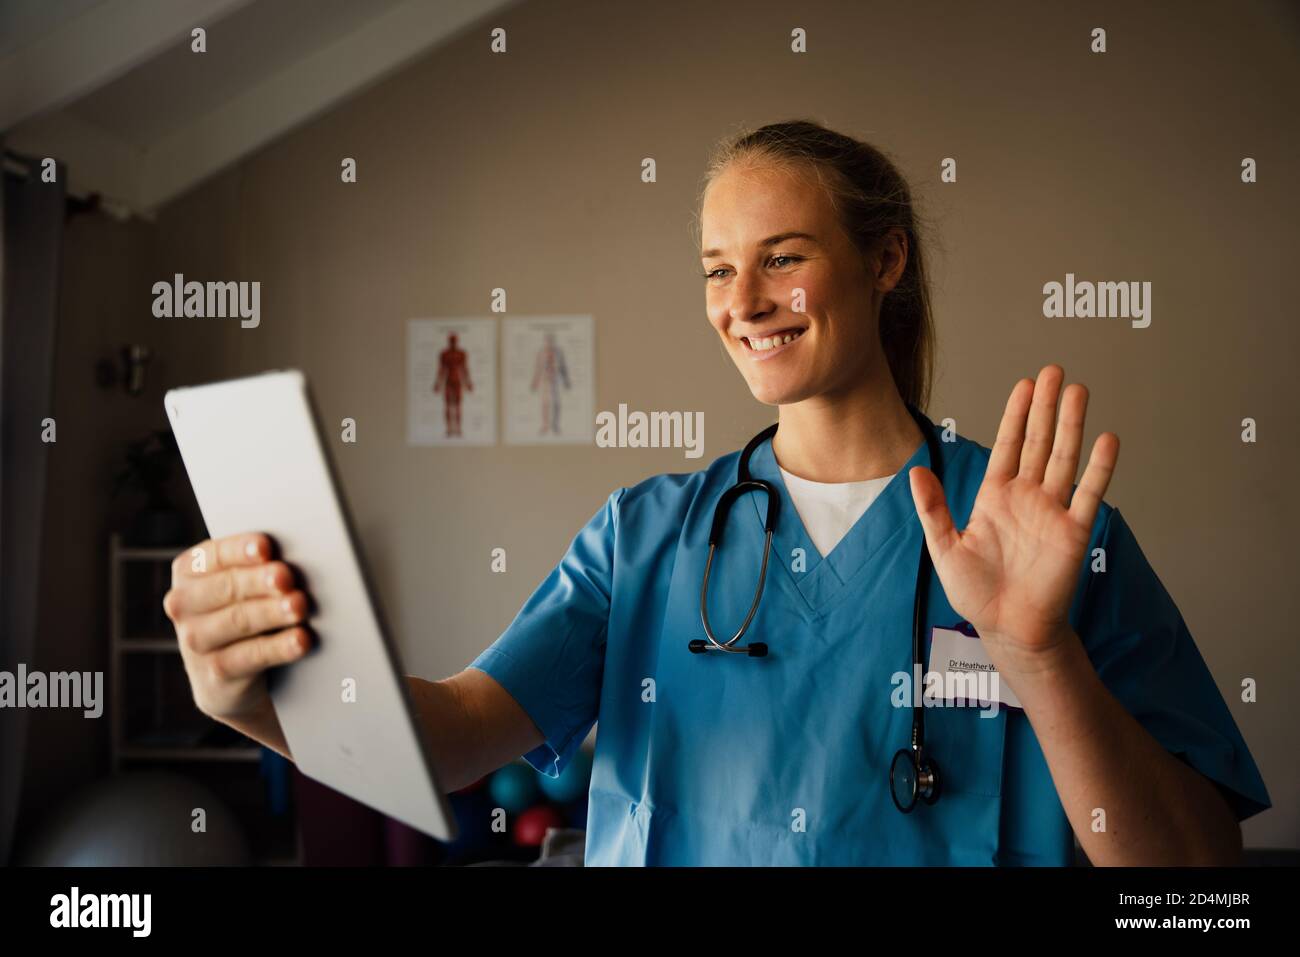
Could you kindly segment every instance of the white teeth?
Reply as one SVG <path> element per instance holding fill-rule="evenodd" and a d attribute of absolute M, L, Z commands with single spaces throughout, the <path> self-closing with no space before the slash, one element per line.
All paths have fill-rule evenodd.
<path fill-rule="evenodd" d="M 776 336 L 759 339 L 753 338 L 747 338 L 746 340 L 754 351 L 767 351 L 781 345 L 787 344 L 798 338 L 802 334 L 803 330 L 781 336 Z"/>

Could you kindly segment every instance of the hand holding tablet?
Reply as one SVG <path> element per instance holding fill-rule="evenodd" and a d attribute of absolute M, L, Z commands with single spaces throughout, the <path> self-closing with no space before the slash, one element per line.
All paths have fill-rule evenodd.
<path fill-rule="evenodd" d="M 174 623 L 198 708 L 272 747 L 283 742 L 302 773 L 439 839 L 455 836 L 455 821 L 435 777 L 429 742 L 422 735 L 395 648 L 381 621 L 303 374 L 288 370 L 167 392 L 164 402 L 192 485 L 211 538 L 177 557 L 164 607 Z"/>

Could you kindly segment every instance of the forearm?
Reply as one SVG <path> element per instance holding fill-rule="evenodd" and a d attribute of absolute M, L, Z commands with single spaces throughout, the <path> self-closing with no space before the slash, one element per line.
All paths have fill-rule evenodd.
<path fill-rule="evenodd" d="M 449 680 L 432 682 L 414 675 L 406 675 L 407 680 L 425 738 L 429 742 L 437 781 L 446 793 L 469 786 L 499 765 L 489 766 L 481 739 L 480 722 L 474 720 L 455 683 Z"/>
<path fill-rule="evenodd" d="M 406 676 L 422 732 L 429 742 L 435 773 L 444 791 L 454 791 L 473 783 L 515 757 L 535 747 L 541 740 L 540 733 L 514 701 L 488 677 L 466 671 L 436 683 L 411 675 Z M 264 708 L 251 715 L 220 720 L 237 731 L 291 760 L 292 755 L 273 707 L 268 700 Z"/>
<path fill-rule="evenodd" d="M 1241 832 L 1230 808 L 1210 782 L 1165 750 L 1123 707 L 1103 685 L 1077 636 L 1071 631 L 1050 664 L 1030 675 L 1020 675 L 1011 681 L 1040 744 L 1069 821 L 1090 861 L 1099 865 L 1239 864 Z M 1095 810 L 1104 811 L 1104 830 L 1095 830 Z"/>

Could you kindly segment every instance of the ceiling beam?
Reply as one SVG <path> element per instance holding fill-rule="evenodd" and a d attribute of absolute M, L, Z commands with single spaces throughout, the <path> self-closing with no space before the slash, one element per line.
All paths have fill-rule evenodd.
<path fill-rule="evenodd" d="M 59 108 L 113 80 L 188 35 L 195 26 L 206 26 L 244 5 L 250 0 L 106 0 L 25 46 L 0 59 L 0 131 L 9 129 L 22 121 Z"/>
<path fill-rule="evenodd" d="M 149 146 L 144 156 L 140 203 L 150 211 L 283 134 L 318 115 L 486 15 L 512 5 L 518 0 L 442 0 L 434 6 L 423 0 L 407 0 L 341 38 L 288 65 L 217 108 L 180 127 Z"/>

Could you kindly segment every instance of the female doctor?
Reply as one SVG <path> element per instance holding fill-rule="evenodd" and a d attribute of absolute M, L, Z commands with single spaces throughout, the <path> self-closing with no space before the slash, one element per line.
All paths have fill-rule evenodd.
<path fill-rule="evenodd" d="M 744 470 L 773 493 L 770 543 L 768 493 L 748 484 L 717 505 L 738 480 L 741 452 L 728 453 L 699 473 L 659 475 L 611 494 L 507 629 L 466 671 L 436 683 L 410 677 L 444 787 L 459 789 L 519 755 L 545 774 L 559 774 L 599 720 L 589 800 L 587 864 L 1069 864 L 1074 834 L 1094 864 L 1231 864 L 1241 855 L 1239 820 L 1269 806 L 1261 777 L 1175 605 L 1148 564 L 1120 512 L 1102 501 L 1118 458 L 1118 437 L 1102 432 L 1075 487 L 1088 393 L 1053 364 L 1012 387 L 992 450 L 934 427 L 924 416 L 934 346 L 925 267 L 908 186 L 877 149 L 806 121 L 770 125 L 724 144 L 707 173 L 700 218 L 707 318 L 757 401 L 778 407 L 778 426 L 751 442 Z M 308 599 L 262 533 L 200 543 L 217 559 L 196 575 L 186 552 L 177 561 L 164 607 L 175 624 L 197 704 L 207 713 L 291 758 L 267 696 L 262 671 L 305 654 Z M 997 676 L 1000 706 L 963 706 L 907 684 L 922 671 L 944 671 L 935 636 L 966 643 Z"/>

